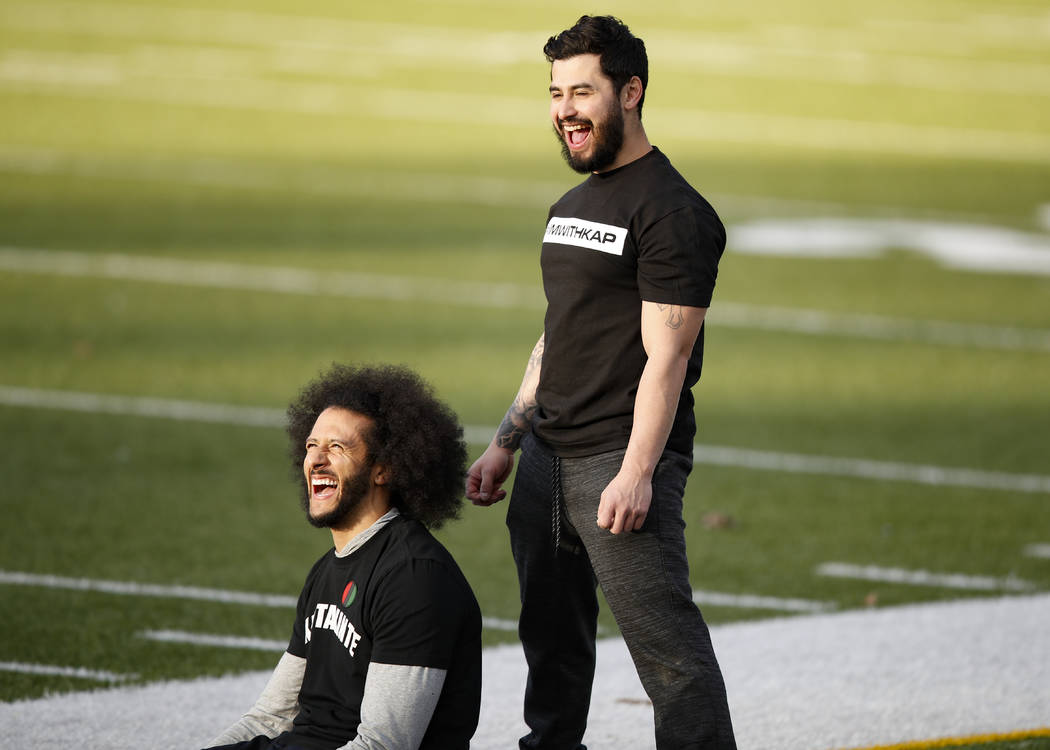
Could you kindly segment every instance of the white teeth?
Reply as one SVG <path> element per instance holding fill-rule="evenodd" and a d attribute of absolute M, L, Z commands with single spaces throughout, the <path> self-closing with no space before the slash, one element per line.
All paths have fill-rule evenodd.
<path fill-rule="evenodd" d="M 316 486 L 322 485 L 327 486 L 336 486 L 337 483 L 336 480 L 328 478 L 314 478 L 311 483 Z"/>

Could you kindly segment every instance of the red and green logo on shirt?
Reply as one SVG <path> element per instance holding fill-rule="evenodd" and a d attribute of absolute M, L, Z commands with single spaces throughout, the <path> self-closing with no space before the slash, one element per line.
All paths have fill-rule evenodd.
<path fill-rule="evenodd" d="M 342 606 L 345 608 L 350 606 L 356 598 L 357 588 L 354 581 L 350 581 L 345 588 L 342 595 Z"/>

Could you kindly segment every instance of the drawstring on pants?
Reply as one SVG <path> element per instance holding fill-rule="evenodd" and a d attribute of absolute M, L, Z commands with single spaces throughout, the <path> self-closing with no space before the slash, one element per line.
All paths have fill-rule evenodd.
<path fill-rule="evenodd" d="M 552 534 L 553 548 L 556 555 L 561 543 L 561 514 L 562 492 L 560 469 L 560 460 L 558 456 L 552 456 L 552 468 L 551 477 L 552 485 L 551 492 L 552 502 L 551 507 L 552 521 Z"/>

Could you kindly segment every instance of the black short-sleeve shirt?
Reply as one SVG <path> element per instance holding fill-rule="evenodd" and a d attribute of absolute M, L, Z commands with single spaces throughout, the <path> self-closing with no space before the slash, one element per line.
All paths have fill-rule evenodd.
<path fill-rule="evenodd" d="M 545 338 L 533 431 L 557 456 L 584 456 L 626 447 L 631 432 L 635 395 L 647 359 L 641 340 L 641 301 L 706 308 L 710 306 L 718 266 L 726 241 L 724 226 L 710 204 L 676 171 L 664 154 L 655 148 L 645 156 L 618 169 L 590 176 L 551 207 L 542 247 L 541 266 L 546 297 Z M 689 454 L 696 433 L 691 389 L 700 377 L 703 353 L 703 329 L 691 354 L 675 420 L 666 447 Z"/>
<path fill-rule="evenodd" d="M 398 515 L 358 549 L 342 559 L 331 549 L 312 567 L 300 596 L 288 653 L 307 659 L 299 697 L 300 709 L 288 738 L 305 748 L 338 748 L 356 736 L 368 667 L 372 661 L 386 664 L 429 667 L 447 670 L 444 686 L 421 747 L 441 750 L 467 747 L 478 723 L 481 682 L 481 615 L 471 588 L 450 554 L 420 523 Z"/>

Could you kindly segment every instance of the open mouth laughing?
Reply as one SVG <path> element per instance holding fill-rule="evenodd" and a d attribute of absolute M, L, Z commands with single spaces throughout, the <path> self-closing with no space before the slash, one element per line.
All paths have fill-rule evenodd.
<path fill-rule="evenodd" d="M 319 500 L 325 500 L 329 499 L 337 493 L 338 481 L 332 476 L 321 474 L 312 474 L 310 480 L 311 496 Z"/>
<path fill-rule="evenodd" d="M 578 122 L 572 122 L 562 123 L 562 131 L 566 141 L 570 148 L 574 150 L 585 148 L 592 131 L 591 125 L 576 121 Z"/>

